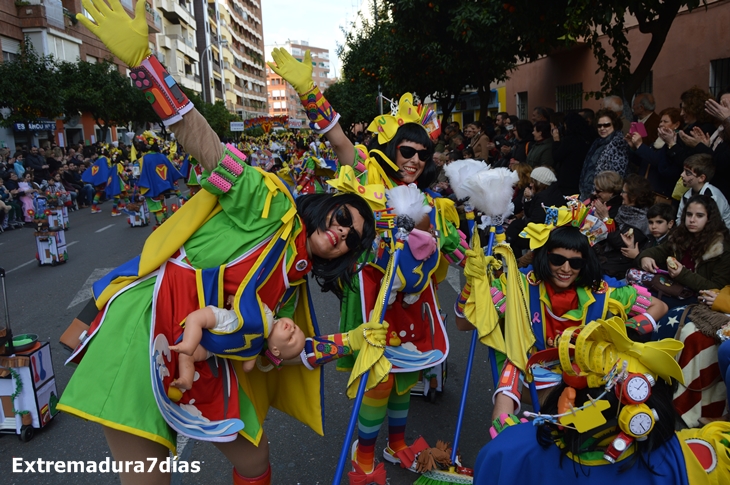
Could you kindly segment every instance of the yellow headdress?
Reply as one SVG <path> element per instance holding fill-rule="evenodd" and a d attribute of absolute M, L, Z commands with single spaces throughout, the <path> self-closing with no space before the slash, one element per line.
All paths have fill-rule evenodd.
<path fill-rule="evenodd" d="M 558 227 L 569 225 L 576 227 L 588 238 L 590 244 L 592 245 L 606 238 L 608 231 L 605 224 L 592 213 L 592 209 L 574 198 L 568 198 L 566 207 L 545 207 L 546 219 L 544 224 L 529 223 L 520 234 L 521 237 L 530 239 L 530 249 L 534 250 L 542 246 L 546 243 L 551 231 Z"/>
<path fill-rule="evenodd" d="M 388 115 L 379 115 L 371 122 L 367 130 L 378 135 L 378 142 L 382 145 L 392 140 L 399 127 L 404 124 L 412 122 L 422 125 L 429 135 L 438 131 L 439 124 L 434 111 L 414 102 L 414 96 L 410 93 L 405 93 L 397 104 L 393 103 L 392 113 Z"/>

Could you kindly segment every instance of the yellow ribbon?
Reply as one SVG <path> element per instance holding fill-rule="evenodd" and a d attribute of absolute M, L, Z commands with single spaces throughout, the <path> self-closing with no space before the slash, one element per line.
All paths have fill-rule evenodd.
<path fill-rule="evenodd" d="M 575 361 L 581 369 L 581 375 L 589 376 L 589 384 L 594 386 L 602 384 L 602 379 L 610 370 L 617 361 L 627 361 L 629 373 L 648 373 L 655 377 L 660 377 L 670 384 L 672 378 L 683 384 L 684 378 L 681 368 L 674 357 L 683 349 L 684 344 L 674 339 L 664 339 L 660 341 L 643 343 L 633 341 L 628 337 L 625 322 L 620 318 L 615 317 L 605 320 L 596 320 L 583 327 L 575 343 Z M 566 352 L 560 352 L 561 367 L 569 372 L 572 367 L 567 351 L 575 326 L 563 332 L 560 337 L 559 348 L 566 347 Z"/>
<path fill-rule="evenodd" d="M 421 116 L 417 108 L 413 103 L 413 95 L 410 93 L 405 93 L 400 99 L 398 106 L 398 110 L 395 116 L 391 115 L 379 115 L 371 122 L 367 130 L 378 135 L 378 142 L 383 145 L 390 141 L 394 136 L 400 126 L 405 123 L 411 122 L 420 123 Z"/>
<path fill-rule="evenodd" d="M 373 210 L 384 210 L 386 206 L 385 187 L 381 184 L 372 184 L 362 185 L 359 181 L 353 168 L 349 165 L 342 165 L 339 170 L 338 178 L 326 182 L 340 192 L 356 194 L 365 199 Z"/>
<path fill-rule="evenodd" d="M 371 345 L 366 339 L 359 352 L 349 378 L 347 386 L 347 394 L 350 399 L 356 398 L 361 376 L 369 370 L 365 391 L 369 390 L 375 387 L 380 383 L 387 379 L 392 367 L 391 363 L 384 355 L 384 348 Z M 381 316 L 385 310 L 384 306 L 387 295 L 387 290 L 388 284 L 395 269 L 393 265 L 395 258 L 392 256 L 389 260 L 378 295 L 375 306 L 370 316 L 370 322 L 381 322 Z M 402 249 L 402 243 L 398 242 L 395 249 Z"/>

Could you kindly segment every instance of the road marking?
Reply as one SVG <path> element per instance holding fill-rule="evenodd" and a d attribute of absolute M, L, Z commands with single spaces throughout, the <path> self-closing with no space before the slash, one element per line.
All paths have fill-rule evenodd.
<path fill-rule="evenodd" d="M 92 298 L 92 288 L 93 284 L 115 268 L 96 268 L 87 279 L 82 288 L 76 295 L 72 301 L 68 306 L 67 310 Z"/>
<path fill-rule="evenodd" d="M 462 288 L 460 276 L 461 272 L 457 268 L 453 266 L 449 266 L 446 278 L 447 281 L 457 294 L 460 294 Z"/>
<path fill-rule="evenodd" d="M 68 242 L 67 247 L 69 247 L 79 242 L 80 241 L 74 241 L 69 243 Z"/>
<path fill-rule="evenodd" d="M 22 268 L 35 262 L 37 262 L 37 259 L 33 259 L 10 270 L 6 272 L 6 274 Z"/>
<path fill-rule="evenodd" d="M 107 229 L 112 227 L 116 224 L 111 224 L 109 225 L 104 227 L 94 232 L 99 233 L 106 230 Z"/>

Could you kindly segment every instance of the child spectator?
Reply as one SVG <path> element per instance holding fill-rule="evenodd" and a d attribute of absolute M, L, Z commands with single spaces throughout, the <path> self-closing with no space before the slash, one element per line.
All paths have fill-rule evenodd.
<path fill-rule="evenodd" d="M 711 196 L 716 202 L 720 215 L 726 226 L 730 227 L 730 207 L 725 197 L 719 189 L 709 183 L 715 172 L 712 156 L 708 154 L 696 154 L 688 157 L 684 163 L 684 171 L 681 176 L 683 180 L 684 185 L 690 188 L 683 196 L 680 202 L 676 222 L 678 226 L 682 223 L 681 216 L 688 202 L 691 197 L 699 194 Z"/>
<path fill-rule="evenodd" d="M 646 215 L 649 233 L 645 244 L 641 247 L 632 234 L 631 235 L 621 234 L 625 245 L 621 250 L 622 254 L 627 258 L 636 259 L 642 250 L 658 246 L 666 241 L 666 237 L 674 226 L 674 209 L 670 204 L 660 203 L 654 205 L 649 208 Z M 638 261 L 634 266 L 639 267 Z"/>

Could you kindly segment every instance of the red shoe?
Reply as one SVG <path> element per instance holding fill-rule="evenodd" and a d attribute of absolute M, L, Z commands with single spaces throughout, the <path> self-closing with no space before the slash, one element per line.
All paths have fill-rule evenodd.
<path fill-rule="evenodd" d="M 386 485 L 386 473 L 384 463 L 381 463 L 376 466 L 372 473 L 366 474 L 356 461 L 352 461 L 352 464 L 354 471 L 349 472 L 348 475 L 350 485 L 369 485 L 373 484 L 380 485 Z"/>

